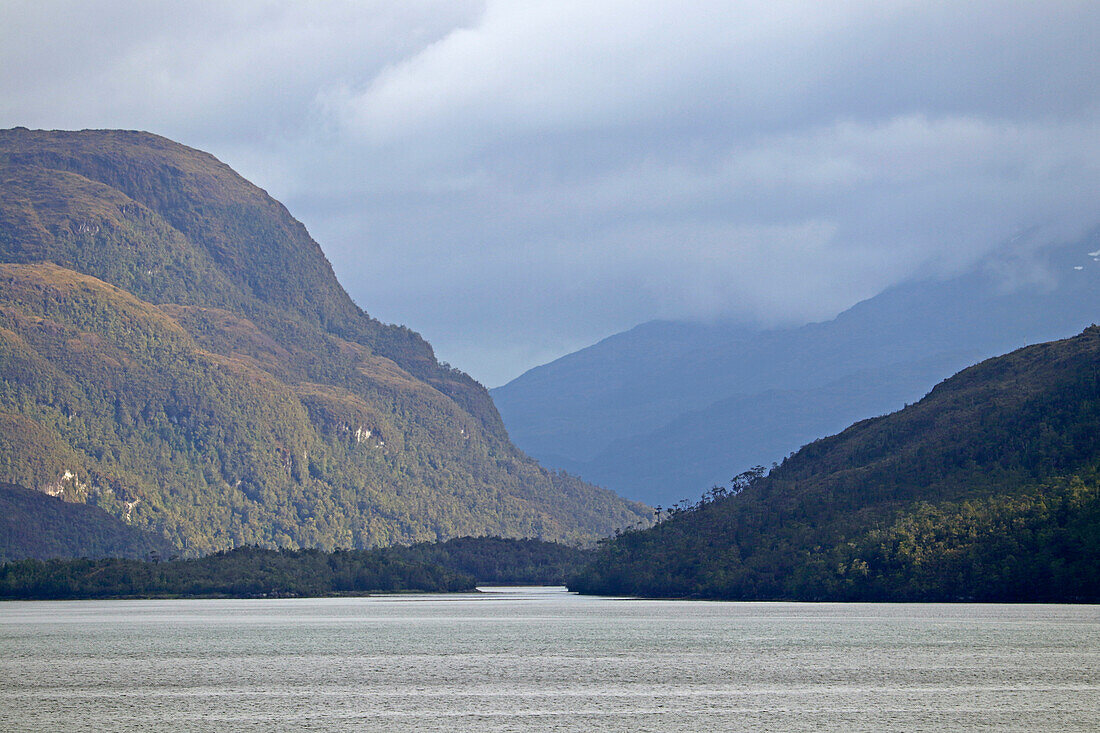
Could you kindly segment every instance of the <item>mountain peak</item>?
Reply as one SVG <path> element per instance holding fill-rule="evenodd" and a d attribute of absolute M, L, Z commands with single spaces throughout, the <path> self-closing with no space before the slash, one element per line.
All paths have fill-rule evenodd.
<path fill-rule="evenodd" d="M 68 471 L 85 487 L 68 498 L 96 504 L 193 552 L 253 543 L 298 546 L 367 546 L 472 534 L 494 534 L 580 540 L 644 519 L 646 510 L 576 479 L 542 469 L 511 445 L 487 392 L 470 377 L 437 362 L 430 346 L 409 328 L 382 324 L 359 309 L 339 284 L 320 247 L 282 205 L 212 156 L 149 133 L 121 131 L 31 131 L 0 131 L 0 256 L 0 379 L 0 422 L 36 426 L 0 440 L 0 480 L 41 488 Z M 53 446 L 40 461 L 27 459 L 32 433 Z"/>

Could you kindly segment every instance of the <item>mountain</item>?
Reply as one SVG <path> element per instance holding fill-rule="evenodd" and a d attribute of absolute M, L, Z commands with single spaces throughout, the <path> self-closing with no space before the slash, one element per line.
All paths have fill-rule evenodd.
<path fill-rule="evenodd" d="M 647 323 L 528 372 L 491 393 L 515 443 L 545 464 L 556 466 L 650 504 L 664 504 L 695 495 L 749 466 L 777 462 L 810 440 L 839 431 L 854 420 L 884 414 L 921 398 L 933 385 L 967 365 L 1020 346 L 1077 333 L 1100 314 L 1099 234 L 1079 243 L 1029 254 L 1001 251 L 970 273 L 945 281 L 918 281 L 897 286 L 858 304 L 829 321 L 792 328 L 761 330 L 731 324 Z"/>
<path fill-rule="evenodd" d="M 93 504 L 141 529 L 156 532 L 189 555 L 249 544 L 291 547 L 365 547 L 484 534 L 564 540 L 591 539 L 649 516 L 645 508 L 561 473 L 546 471 L 512 445 L 487 391 L 467 375 L 437 362 L 430 346 L 408 327 L 381 324 L 359 309 L 340 286 L 319 246 L 284 207 L 210 155 L 147 133 L 116 131 L 47 132 L 19 129 L 0 131 L 0 478 L 74 501 Z"/>
<path fill-rule="evenodd" d="M 0 563 L 27 558 L 54 558 L 77 557 L 98 558 L 115 557 L 119 558 L 170 557 L 175 548 L 156 534 L 138 529 L 94 506 L 64 502 L 59 498 L 11 484 L 0 484 Z"/>
<path fill-rule="evenodd" d="M 751 599 L 874 600 L 1096 601 L 1100 599 L 1100 327 L 1093 326 L 1074 338 L 1029 347 L 978 364 L 937 385 L 923 400 L 893 414 L 856 423 L 840 434 L 808 444 L 768 474 L 743 475 L 729 490 L 719 489 L 693 507 L 678 507 L 652 529 L 627 531 L 602 546 L 594 563 L 569 584 L 582 592 Z"/>

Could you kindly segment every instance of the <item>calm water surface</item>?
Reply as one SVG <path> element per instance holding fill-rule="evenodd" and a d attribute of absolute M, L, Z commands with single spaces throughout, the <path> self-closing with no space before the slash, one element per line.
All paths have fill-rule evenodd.
<path fill-rule="evenodd" d="M 730 603 L 625 600 L 573 596 L 560 590 L 526 589 L 506 592 L 340 599 L 0 603 L 0 730 L 93 730 L 678 731 L 774 730 L 943 731 L 965 730 L 1100 731 L 1100 608 L 1088 606 Z"/>

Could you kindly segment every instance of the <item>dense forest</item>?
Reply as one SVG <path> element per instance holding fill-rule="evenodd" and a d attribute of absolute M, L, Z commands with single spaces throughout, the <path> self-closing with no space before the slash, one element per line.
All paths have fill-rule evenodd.
<path fill-rule="evenodd" d="M 697 504 L 674 506 L 654 528 L 622 532 L 601 544 L 593 563 L 569 580 L 571 589 L 592 593 L 749 599 L 867 600 L 1100 601 L 1100 328 L 1093 326 L 1075 338 L 1028 347 L 978 364 L 941 383 L 921 401 L 891 415 L 859 422 L 838 435 L 811 443 L 768 472 L 762 467 L 736 477 L 729 487 L 717 487 Z"/>
<path fill-rule="evenodd" d="M 592 557 L 594 551 L 556 543 L 530 539 L 508 539 L 496 537 L 464 537 L 438 543 L 421 543 L 408 547 L 388 548 L 395 556 L 430 564 L 437 564 L 457 572 L 472 576 L 478 584 L 529 585 L 564 585 L 568 577 L 579 571 Z"/>
<path fill-rule="evenodd" d="M 73 599 L 143 597 L 263 597 L 318 596 L 407 591 L 440 592 L 468 591 L 480 584 L 559 584 L 586 561 L 591 553 L 550 542 L 489 537 L 465 537 L 442 543 L 428 543 L 371 550 L 275 550 L 253 547 L 243 547 L 193 559 L 163 558 L 153 551 L 144 559 L 26 559 L 0 565 L 0 599 Z"/>
<path fill-rule="evenodd" d="M 465 374 L 437 362 L 429 345 L 407 328 L 378 323 L 358 308 L 340 286 L 319 247 L 281 205 L 211 156 L 146 133 L 108 131 L 50 132 L 0 130 L 0 479 L 102 509 L 130 525 L 163 537 L 187 557 L 248 545 L 271 547 L 365 548 L 483 534 L 586 542 L 649 517 L 647 509 L 565 474 L 546 471 L 512 445 L 485 390 Z"/>
<path fill-rule="evenodd" d="M 379 550 L 365 551 L 274 550 L 244 547 L 199 558 L 167 561 L 122 559 L 22 560 L 0 566 L 0 599 L 79 599 L 141 597 L 267 597 L 312 596 L 412 590 L 425 591 L 448 591 L 471 590 L 474 585 L 473 578 L 438 566 L 406 561 Z"/>
<path fill-rule="evenodd" d="M 106 557 L 129 558 L 144 558 L 154 553 L 168 558 L 176 549 L 160 536 L 136 528 L 94 506 L 63 501 L 59 498 L 11 484 L 0 484 L 0 563 L 22 558 L 102 558 Z"/>

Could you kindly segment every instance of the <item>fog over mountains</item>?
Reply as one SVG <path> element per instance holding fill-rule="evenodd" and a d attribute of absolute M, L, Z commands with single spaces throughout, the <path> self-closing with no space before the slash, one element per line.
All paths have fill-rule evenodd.
<path fill-rule="evenodd" d="M 1028 344 L 1072 335 L 1099 318 L 1100 305 L 1100 237 L 1095 233 L 1077 243 L 1034 251 L 1004 247 L 967 274 L 952 279 L 908 282 L 857 304 L 830 321 L 767 331 L 739 325 L 652 321 L 530 371 L 491 393 L 515 443 L 547 465 L 564 468 L 630 497 L 656 505 L 694 497 L 748 467 L 778 461 L 807 442 L 838 432 L 856 420 L 883 414 L 918 400 L 939 381 L 982 359 Z"/>
<path fill-rule="evenodd" d="M 1044 228 L 1047 242 L 1074 241 L 1100 221 L 1100 3 L 972 1 L 949 3 L 867 0 L 812 4 L 803 0 L 603 0 L 387 0 L 298 3 L 281 0 L 139 2 L 135 0 L 0 2 L 0 127 L 144 129 L 212 153 L 286 205 L 320 243 L 351 298 L 381 321 L 408 324 L 431 343 L 436 354 L 486 385 L 498 387 L 529 369 L 649 320 L 742 320 L 777 327 L 825 320 L 887 288 L 920 277 L 954 277 L 1021 232 Z"/>

